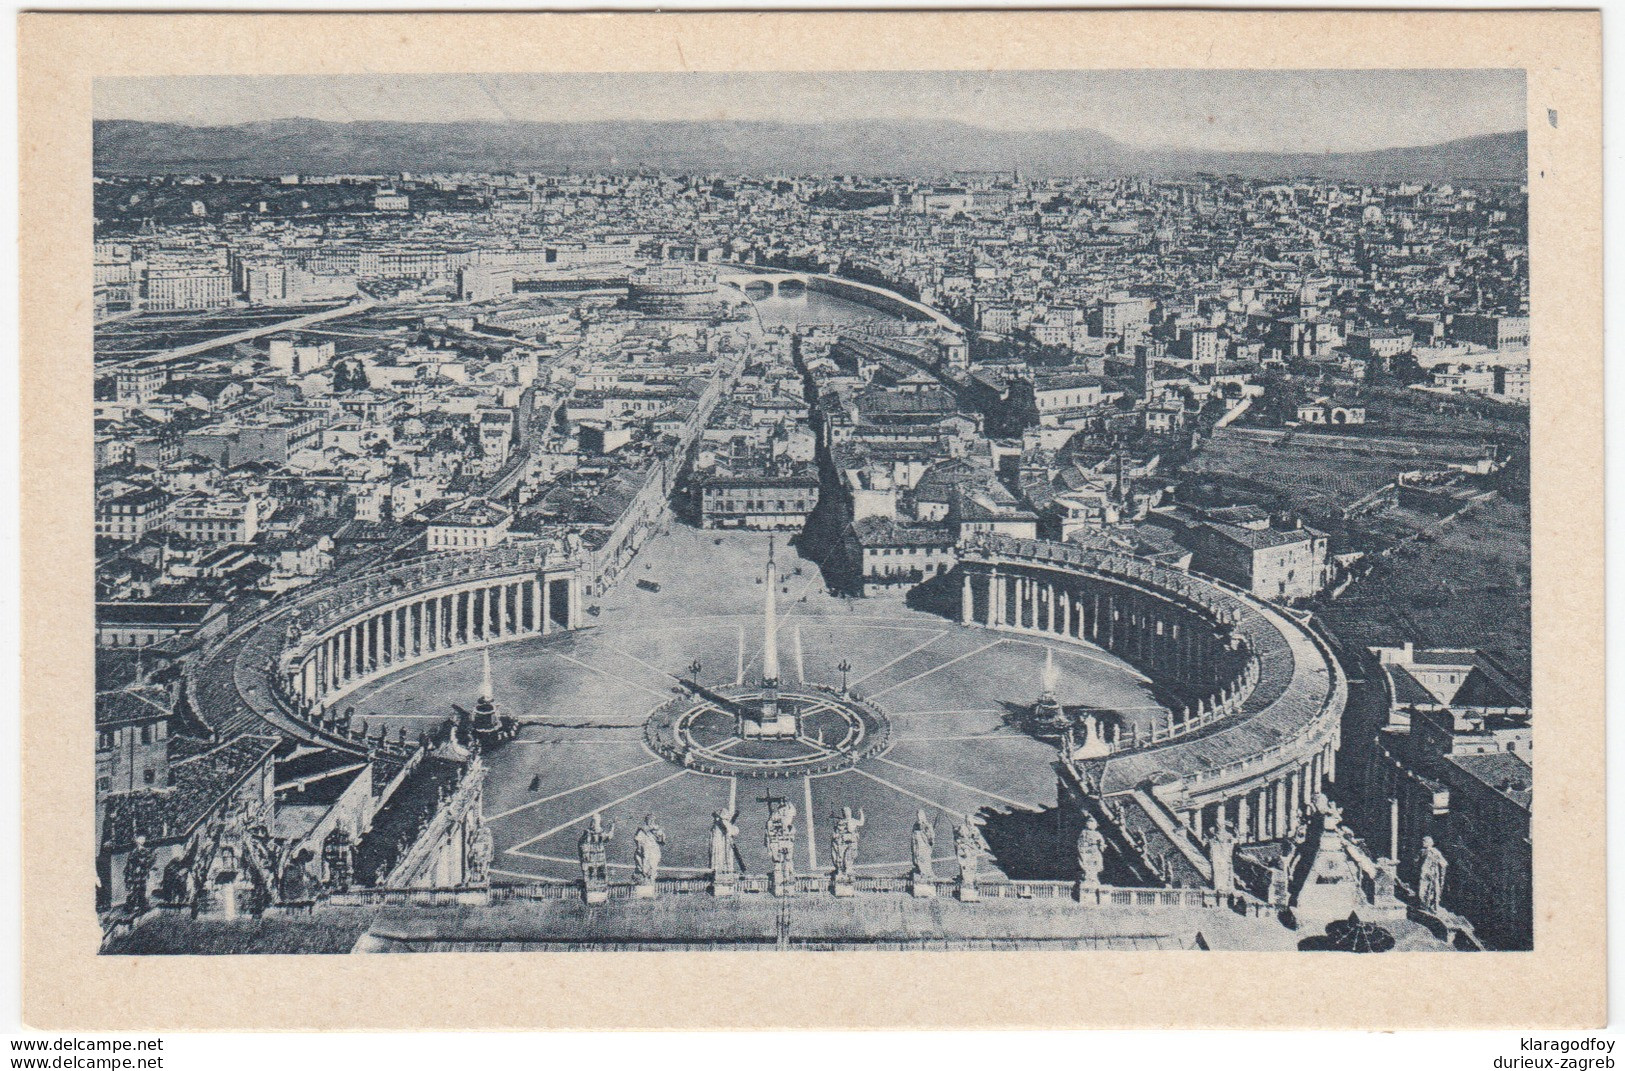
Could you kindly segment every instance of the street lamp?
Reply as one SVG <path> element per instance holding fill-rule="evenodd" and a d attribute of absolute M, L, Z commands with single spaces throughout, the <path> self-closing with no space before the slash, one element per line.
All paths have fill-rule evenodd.
<path fill-rule="evenodd" d="M 696 658 L 688 667 L 692 679 L 697 685 L 699 682 L 700 674 L 703 668 L 702 663 Z"/>
<path fill-rule="evenodd" d="M 844 659 L 838 664 L 837 669 L 842 673 L 842 686 L 841 691 L 844 696 L 848 691 L 848 683 L 847 676 L 851 668 L 851 664 L 848 660 Z"/>

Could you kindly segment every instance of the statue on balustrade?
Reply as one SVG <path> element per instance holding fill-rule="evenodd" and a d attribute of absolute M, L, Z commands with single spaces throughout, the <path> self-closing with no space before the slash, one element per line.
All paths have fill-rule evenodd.
<path fill-rule="evenodd" d="M 840 815 L 835 818 L 831 836 L 831 853 L 835 868 L 835 881 L 837 885 L 851 886 L 861 828 L 866 824 L 866 817 L 861 809 L 855 817 L 850 807 L 843 807 Z"/>
<path fill-rule="evenodd" d="M 714 878 L 724 878 L 730 880 L 741 870 L 736 842 L 739 831 L 736 821 L 737 809 L 732 807 L 727 811 L 714 811 L 710 842 L 710 866 Z"/>
<path fill-rule="evenodd" d="M 343 826 L 336 826 L 324 840 L 322 853 L 324 867 L 327 873 L 327 883 L 330 888 L 341 893 L 349 891 L 354 879 L 354 842 L 349 833 Z"/>
<path fill-rule="evenodd" d="M 913 875 L 916 881 L 933 881 L 935 877 L 933 853 L 936 836 L 935 825 L 927 816 L 924 810 L 920 809 L 917 813 L 917 819 L 912 831 L 911 844 Z"/>
<path fill-rule="evenodd" d="M 653 886 L 656 882 L 665 840 L 664 833 L 652 814 L 645 816 L 644 823 L 634 834 L 634 868 L 636 884 L 642 886 Z"/>
<path fill-rule="evenodd" d="M 1280 869 L 1288 886 L 1298 867 L 1307 838 L 1308 827 L 1300 820 L 1298 824 L 1288 836 L 1282 839 L 1280 853 Z"/>
<path fill-rule="evenodd" d="M 1101 758 L 1112 754 L 1113 748 L 1106 738 L 1104 723 L 1095 713 L 1087 713 L 1082 720 L 1083 739 L 1077 743 L 1073 751 L 1074 760 Z"/>
<path fill-rule="evenodd" d="M 987 847 L 978 829 L 969 815 L 965 815 L 953 830 L 955 855 L 958 868 L 958 894 L 961 901 L 974 901 L 980 899 L 977 884 L 980 864 L 987 851 Z"/>
<path fill-rule="evenodd" d="M 1092 815 L 1087 818 L 1077 838 L 1075 849 L 1081 884 L 1085 886 L 1098 886 L 1100 875 L 1104 868 L 1106 840 L 1099 828 L 1099 821 Z"/>
<path fill-rule="evenodd" d="M 124 870 L 124 879 L 126 890 L 126 904 L 132 914 L 138 916 L 146 912 L 150 906 L 149 895 L 150 877 L 155 865 L 155 852 L 146 846 L 146 837 L 138 835 L 134 840 L 134 845 L 126 858 Z"/>
<path fill-rule="evenodd" d="M 793 857 L 795 842 L 794 822 L 796 815 L 796 806 L 783 798 L 769 797 L 770 810 L 764 839 L 772 861 L 772 887 L 775 895 L 788 895 L 793 891 L 792 886 L 795 876 Z"/>
<path fill-rule="evenodd" d="M 615 834 L 614 823 L 606 830 L 602 824 L 601 815 L 595 812 L 580 837 L 578 843 L 578 855 L 588 902 L 601 902 L 607 898 L 607 859 L 608 847 Z"/>
<path fill-rule="evenodd" d="M 1342 824 L 1343 818 L 1342 808 L 1323 793 L 1318 793 L 1316 799 L 1317 808 L 1322 816 L 1323 828 L 1328 831 L 1334 830 Z"/>
<path fill-rule="evenodd" d="M 1432 836 L 1424 836 L 1422 840 L 1422 850 L 1420 855 L 1417 888 L 1418 899 L 1424 910 L 1436 915 L 1440 913 L 1448 862 L 1436 846 Z"/>
<path fill-rule="evenodd" d="M 488 886 L 490 879 L 490 868 L 494 858 L 494 841 L 489 826 L 477 816 L 481 813 L 477 809 L 472 812 L 475 818 L 469 829 L 469 837 L 466 848 L 466 859 L 464 884 L 471 886 Z"/>
<path fill-rule="evenodd" d="M 1269 870 L 1269 883 L 1267 899 L 1270 905 L 1279 909 L 1284 909 L 1289 906 L 1291 878 L 1296 859 L 1290 855 L 1281 855 Z"/>
<path fill-rule="evenodd" d="M 164 903 L 179 906 L 189 905 L 193 902 L 195 895 L 191 860 L 184 856 L 177 856 L 166 863 L 160 883 L 160 898 Z"/>
<path fill-rule="evenodd" d="M 1221 818 L 1217 828 L 1209 839 L 1209 855 L 1214 889 L 1221 894 L 1232 894 L 1235 888 L 1234 865 L 1234 854 L 1236 839 L 1228 820 Z"/>
<path fill-rule="evenodd" d="M 301 848 L 283 863 L 277 882 L 278 899 L 285 906 L 300 906 L 312 904 L 316 898 L 317 883 L 309 868 L 314 856 L 310 850 Z"/>

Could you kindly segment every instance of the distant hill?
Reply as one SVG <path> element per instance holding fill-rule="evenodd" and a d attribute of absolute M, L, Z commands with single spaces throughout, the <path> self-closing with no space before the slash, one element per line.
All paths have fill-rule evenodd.
<path fill-rule="evenodd" d="M 1523 181 L 1527 174 L 1527 135 L 1520 131 L 1463 138 L 1433 145 L 1355 153 L 1301 154 L 1247 153 L 1141 153 L 1142 164 L 1149 170 L 1197 170 L 1260 177 L 1309 176 L 1355 181 Z"/>
<path fill-rule="evenodd" d="M 669 172 L 789 174 L 860 174 L 929 177 L 960 171 L 1017 169 L 1030 174 L 1187 174 L 1206 171 L 1261 177 L 1321 177 L 1361 180 L 1520 180 L 1525 174 L 1525 135 L 1520 132 L 1469 138 L 1425 147 L 1333 154 L 1212 153 L 1130 149 L 1093 130 L 997 131 L 954 122 L 867 121 L 796 124 L 777 122 L 398 123 L 283 120 L 214 127 L 104 119 L 94 126 L 94 165 L 99 174 L 214 173 L 244 175 L 474 171 L 585 171 L 649 169 Z"/>

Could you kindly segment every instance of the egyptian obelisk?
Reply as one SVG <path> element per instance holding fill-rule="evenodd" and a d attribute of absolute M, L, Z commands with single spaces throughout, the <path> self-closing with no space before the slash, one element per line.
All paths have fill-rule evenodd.
<path fill-rule="evenodd" d="M 747 736 L 790 737 L 797 735 L 797 721 L 794 711 L 781 708 L 779 692 L 780 674 L 776 612 L 777 576 L 773 544 L 770 540 L 770 551 L 765 573 L 766 595 L 764 618 L 764 643 L 759 718 L 754 725 L 747 718 L 743 727 Z"/>
<path fill-rule="evenodd" d="M 765 572 L 766 594 L 764 625 L 763 683 L 765 705 L 769 700 L 768 691 L 777 689 L 780 673 L 777 643 L 776 592 L 777 581 L 773 539 L 770 535 L 770 550 Z"/>

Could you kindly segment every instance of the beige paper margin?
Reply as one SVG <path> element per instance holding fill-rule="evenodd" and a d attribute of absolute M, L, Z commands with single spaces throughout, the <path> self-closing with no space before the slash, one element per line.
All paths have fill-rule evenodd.
<path fill-rule="evenodd" d="M 20 15 L 24 752 L 24 1018 L 32 1027 L 74 1029 L 272 1029 L 842 1027 L 1596 1027 L 1604 1022 L 1600 17 L 1594 13 L 1182 12 L 361 15 Z M 299 957 L 99 957 L 92 905 L 92 576 L 90 79 L 109 75 L 524 71 L 1109 68 L 1521 67 L 1527 70 L 1534 348 L 1534 680 L 1540 753 L 1533 833 L 1536 886 L 1535 952 L 1365 956 L 1245 953 L 589 953 Z M 717 998 L 752 992 L 794 994 L 784 1001 Z"/>

